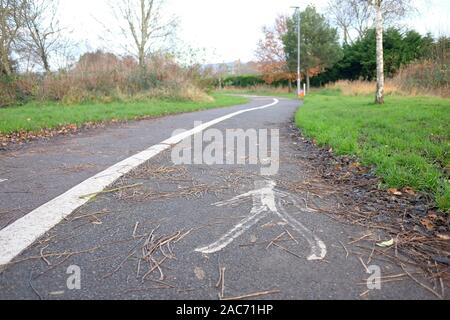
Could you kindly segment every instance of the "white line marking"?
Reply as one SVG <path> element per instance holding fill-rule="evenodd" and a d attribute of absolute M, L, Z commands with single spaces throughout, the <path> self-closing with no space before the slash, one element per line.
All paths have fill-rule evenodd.
<path fill-rule="evenodd" d="M 319 238 L 311 231 L 302 224 L 296 219 L 290 216 L 286 210 L 282 205 L 281 200 L 277 200 L 279 205 L 281 213 L 277 211 L 277 214 L 282 220 L 290 225 L 300 234 L 306 239 L 311 248 L 311 252 L 307 259 L 308 261 L 323 260 L 327 253 L 327 248 L 324 242 Z"/>
<path fill-rule="evenodd" d="M 294 198 L 290 194 L 275 190 L 276 183 L 272 181 L 255 181 L 256 190 L 250 192 L 236 197 L 230 200 L 213 204 L 219 207 L 238 204 L 244 201 L 249 197 L 253 197 L 253 207 L 251 211 L 251 216 L 243 220 L 231 230 L 214 243 L 206 247 L 196 249 L 195 251 L 206 254 L 210 254 L 218 252 L 225 248 L 250 228 L 255 225 L 266 216 L 270 212 L 274 213 L 286 223 L 290 225 L 301 235 L 306 239 L 311 249 L 311 252 L 307 259 L 308 261 L 319 260 L 323 260 L 327 253 L 326 244 L 316 236 L 307 228 L 293 217 L 291 217 L 284 207 L 281 201 L 281 196 L 291 198 L 298 208 L 299 207 Z M 279 196 L 277 201 L 275 196 Z M 279 207 L 281 212 L 277 208 Z"/>
<path fill-rule="evenodd" d="M 183 133 L 172 137 L 111 167 L 91 178 L 81 183 L 60 196 L 41 206 L 2 230 L 0 230 L 0 266 L 10 263 L 15 257 L 32 244 L 39 238 L 59 223 L 76 209 L 85 204 L 90 198 L 80 198 L 88 194 L 95 194 L 100 192 L 124 175 L 145 162 L 189 137 L 201 132 L 210 127 L 227 120 L 245 113 L 265 109 L 277 105 L 280 101 L 273 98 L 274 102 L 263 106 L 239 111 L 216 119 L 198 126 L 189 131 Z"/>
<path fill-rule="evenodd" d="M 0 179 L 0 183 L 8 181 L 8 179 Z"/>

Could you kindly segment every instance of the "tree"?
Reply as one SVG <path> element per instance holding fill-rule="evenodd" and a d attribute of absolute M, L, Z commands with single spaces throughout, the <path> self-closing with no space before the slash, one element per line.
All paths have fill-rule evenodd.
<path fill-rule="evenodd" d="M 384 104 L 384 80 L 385 82 L 384 73 L 384 61 L 383 38 L 384 22 L 382 12 L 382 0 L 372 0 L 376 8 L 376 46 L 377 78 L 376 103 L 380 104 Z"/>
<path fill-rule="evenodd" d="M 343 79 L 348 80 L 357 80 L 359 79 L 371 81 L 376 79 L 376 34 L 375 29 L 369 29 L 364 37 L 358 39 L 349 45 L 343 45 L 343 58 L 319 76 L 314 79 L 315 83 L 327 83 Z M 392 27 L 384 30 L 383 42 L 384 52 L 384 71 L 386 76 L 390 77 L 394 77 L 400 69 L 416 60 L 428 58 L 434 46 L 434 41 L 431 35 L 422 36 L 414 30 L 404 31 Z"/>
<path fill-rule="evenodd" d="M 352 33 L 357 32 L 357 38 L 363 37 L 371 26 L 373 21 L 373 11 L 368 1 L 352 0 L 330 0 L 327 9 L 327 13 L 333 23 L 340 29 L 343 36 L 344 44 L 350 44 L 353 42 L 352 37 Z"/>
<path fill-rule="evenodd" d="M 123 35 L 128 39 L 132 39 L 132 52 L 137 58 L 139 62 L 139 66 L 141 70 L 145 69 L 146 58 L 152 51 L 152 41 L 164 39 L 174 34 L 174 31 L 177 23 L 176 18 L 172 17 L 166 19 L 163 15 L 163 8 L 164 0 L 121 0 L 111 2 L 111 6 L 116 17 L 120 22 L 120 29 Z"/>
<path fill-rule="evenodd" d="M 378 104 L 384 104 L 384 61 L 383 38 L 384 22 L 385 18 L 400 17 L 406 15 L 411 9 L 410 0 L 368 0 L 370 4 L 374 6 L 376 11 L 376 43 L 377 77 L 376 102 Z M 363 2 L 367 0 L 359 0 Z"/>
<path fill-rule="evenodd" d="M 0 69 L 0 73 L 9 76 L 13 73 L 13 61 L 12 56 L 13 46 L 18 43 L 20 32 L 23 25 L 23 16 L 24 0 L 0 0 Z"/>
<path fill-rule="evenodd" d="M 63 37 L 63 33 L 64 29 L 60 26 L 59 20 L 57 18 L 57 12 L 58 4 L 56 0 L 24 0 L 25 4 L 23 14 L 25 31 L 21 40 L 22 47 L 26 53 L 40 65 L 47 73 L 51 71 L 50 59 L 52 55 L 64 50 L 68 43 Z"/>
<path fill-rule="evenodd" d="M 273 27 L 265 26 L 263 28 L 264 39 L 260 40 L 257 45 L 256 55 L 259 72 L 261 72 L 266 83 L 271 84 L 275 81 L 288 79 L 289 91 L 291 91 L 292 84 L 292 80 L 296 78 L 295 73 L 290 72 L 287 63 L 287 58 L 283 38 L 287 32 L 287 22 L 288 18 L 284 16 L 278 16 Z"/>
<path fill-rule="evenodd" d="M 374 0 L 329 0 L 326 13 L 334 25 L 339 28 L 342 35 L 344 44 L 350 44 L 364 36 L 369 29 L 375 28 L 376 12 L 374 4 Z M 398 27 L 400 19 L 412 10 L 409 1 L 383 0 L 381 7 L 385 27 Z"/>
<path fill-rule="evenodd" d="M 302 71 L 306 78 L 307 89 L 310 90 L 310 78 L 322 72 L 327 68 L 339 61 L 342 55 L 341 49 L 339 42 L 337 29 L 331 27 L 323 15 L 319 14 L 316 10 L 314 6 L 308 6 L 304 11 L 299 13 L 301 18 L 301 63 Z M 287 32 L 283 38 L 287 60 L 289 70 L 294 73 L 297 68 L 297 56 L 298 50 L 297 39 L 297 16 L 295 15 L 287 21 Z"/>
<path fill-rule="evenodd" d="M 375 20 L 376 38 L 376 62 L 377 78 L 376 103 L 380 104 L 384 104 L 384 61 L 383 38 L 383 31 L 386 23 L 394 21 L 397 22 L 397 19 L 406 15 L 411 9 L 410 0 L 334 0 L 330 0 L 328 11 L 335 22 L 344 32 L 344 42 L 348 44 L 349 30 L 351 26 L 355 27 L 359 34 L 360 39 L 370 26 L 370 22 Z"/>

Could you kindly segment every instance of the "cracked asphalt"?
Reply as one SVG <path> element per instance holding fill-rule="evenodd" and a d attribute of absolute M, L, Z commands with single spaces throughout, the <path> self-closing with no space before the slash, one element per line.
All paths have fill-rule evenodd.
<path fill-rule="evenodd" d="M 267 291 L 273 293 L 255 297 L 259 299 L 319 300 L 342 299 L 435 299 L 433 295 L 408 278 L 395 281 L 382 282 L 380 290 L 368 290 L 366 266 L 377 265 L 383 277 L 389 277 L 403 272 L 380 258 L 358 255 L 358 248 L 350 242 L 365 235 L 367 230 L 342 223 L 312 208 L 340 209 L 332 187 L 323 182 L 308 160 L 308 149 L 297 137 L 292 126 L 294 114 L 299 105 L 298 101 L 281 99 L 279 104 L 270 108 L 243 114 L 213 126 L 224 133 L 228 129 L 278 129 L 280 133 L 280 170 L 274 177 L 260 177 L 260 165 L 173 165 L 170 151 L 163 152 L 118 181 L 110 188 L 117 191 L 100 194 L 46 234 L 14 260 L 0 275 L 0 299 L 134 299 L 184 299 L 188 300 L 230 298 Z M 134 122 L 85 132 L 69 137 L 60 137 L 44 142 L 35 143 L 1 154 L 1 178 L 9 180 L 0 183 L 0 229 L 72 187 L 110 166 L 169 137 L 176 129 L 191 129 L 196 121 L 206 122 L 233 112 L 270 103 L 274 99 L 259 97 L 245 105 Z M 225 201 L 255 189 L 255 181 L 273 179 L 277 189 L 293 196 L 282 200 L 285 210 L 323 241 L 328 246 L 325 260 L 309 261 L 310 245 L 298 231 L 275 215 L 268 215 L 219 252 L 205 255 L 194 250 L 214 242 L 249 215 L 252 209 L 251 199 L 234 206 L 216 207 L 214 203 Z M 69 266 L 78 266 L 81 272 L 81 289 L 70 290 L 67 285 Z M 219 281 L 221 268 L 224 272 L 223 281 Z"/>

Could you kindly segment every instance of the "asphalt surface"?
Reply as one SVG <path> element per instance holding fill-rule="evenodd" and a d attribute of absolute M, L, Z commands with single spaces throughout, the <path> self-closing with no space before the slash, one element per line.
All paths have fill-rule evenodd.
<path fill-rule="evenodd" d="M 255 297 L 262 299 L 435 299 L 433 295 L 409 279 L 382 283 L 381 290 L 368 290 L 366 282 L 368 265 L 380 266 L 383 277 L 402 273 L 382 260 L 363 261 L 353 254 L 354 246 L 349 242 L 364 235 L 366 230 L 343 224 L 326 215 L 311 211 L 310 207 L 339 210 L 332 188 L 324 184 L 308 161 L 307 150 L 293 133 L 292 122 L 299 101 L 281 100 L 277 106 L 240 115 L 214 126 L 224 133 L 229 129 L 280 129 L 280 170 L 274 177 L 261 177 L 261 165 L 173 165 L 170 151 L 164 152 L 118 181 L 110 188 L 118 191 L 99 195 L 49 232 L 17 258 L 0 275 L 0 299 L 218 299 L 221 294 L 226 298 L 268 291 L 273 293 Z M 1 156 L 1 179 L 8 179 L 0 184 L 0 227 L 5 226 L 72 187 L 108 167 L 171 136 L 175 129 L 192 129 L 195 120 L 206 122 L 233 112 L 270 103 L 273 98 L 254 98 L 246 105 L 140 121 L 31 144 L 13 152 L 4 152 Z M 328 252 L 323 260 L 309 261 L 310 244 L 293 225 L 274 214 L 268 214 L 223 249 L 215 253 L 205 254 L 194 251 L 216 241 L 250 214 L 254 205 L 251 198 L 236 205 L 219 207 L 214 204 L 255 190 L 255 182 L 269 179 L 274 182 L 286 212 L 325 243 Z M 81 289 L 70 290 L 67 285 L 69 266 L 78 266 L 81 271 Z M 145 257 L 144 244 L 165 238 L 170 243 L 156 249 L 153 255 Z M 224 272 L 223 282 L 219 281 L 221 268 Z"/>

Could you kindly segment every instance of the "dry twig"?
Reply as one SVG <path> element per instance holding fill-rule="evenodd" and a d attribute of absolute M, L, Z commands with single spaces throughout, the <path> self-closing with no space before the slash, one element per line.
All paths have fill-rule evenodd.
<path fill-rule="evenodd" d="M 276 294 L 282 292 L 279 290 L 272 290 L 270 291 L 265 291 L 249 294 L 235 297 L 227 298 L 221 298 L 222 301 L 226 301 L 241 300 L 246 299 L 259 297 L 267 295 Z"/>

